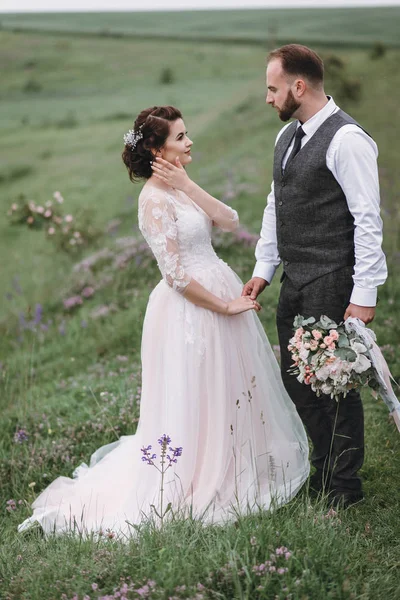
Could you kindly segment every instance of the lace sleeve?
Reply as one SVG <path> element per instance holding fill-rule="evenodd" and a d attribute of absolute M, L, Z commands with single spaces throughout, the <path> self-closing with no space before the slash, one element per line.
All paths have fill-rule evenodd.
<path fill-rule="evenodd" d="M 158 192 L 139 199 L 139 227 L 146 241 L 150 247 L 156 259 L 163 278 L 169 286 L 182 294 L 192 278 L 186 274 L 180 260 L 180 252 L 178 240 L 178 234 L 175 220 L 173 207 L 166 196 L 162 192 Z"/>
<path fill-rule="evenodd" d="M 215 199 L 215 203 L 213 206 L 213 210 L 211 216 L 213 224 L 220 228 L 222 231 L 229 232 L 235 231 L 239 225 L 239 219 L 237 211 L 220 201 Z"/>

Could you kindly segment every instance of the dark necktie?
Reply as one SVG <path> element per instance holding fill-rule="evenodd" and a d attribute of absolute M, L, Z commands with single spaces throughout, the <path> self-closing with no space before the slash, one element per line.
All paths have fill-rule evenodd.
<path fill-rule="evenodd" d="M 298 127 L 295 134 L 295 138 L 294 145 L 291 152 L 289 157 L 286 163 L 285 168 L 286 169 L 290 163 L 297 154 L 299 151 L 301 147 L 301 141 L 305 134 L 305 133 L 301 126 L 299 127 Z"/>

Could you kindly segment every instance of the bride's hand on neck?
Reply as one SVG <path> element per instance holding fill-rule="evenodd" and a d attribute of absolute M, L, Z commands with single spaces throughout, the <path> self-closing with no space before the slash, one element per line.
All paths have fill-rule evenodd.
<path fill-rule="evenodd" d="M 156 157 L 152 164 L 153 176 L 158 180 L 169 186 L 184 192 L 188 189 L 192 181 L 187 174 L 178 157 L 175 159 L 175 165 L 165 160 L 160 157 Z"/>

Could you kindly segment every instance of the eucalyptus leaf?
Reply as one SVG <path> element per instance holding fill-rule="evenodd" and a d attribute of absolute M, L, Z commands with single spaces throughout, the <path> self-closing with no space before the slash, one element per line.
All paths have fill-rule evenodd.
<path fill-rule="evenodd" d="M 339 338 L 338 343 L 339 348 L 346 348 L 350 347 L 350 345 L 347 336 L 343 334 L 339 334 Z"/>
<path fill-rule="evenodd" d="M 297 329 L 303 326 L 304 318 L 302 315 L 297 315 L 294 320 L 293 325 L 295 329 Z"/>
<path fill-rule="evenodd" d="M 304 320 L 303 321 L 303 326 L 310 325 L 314 324 L 316 321 L 314 317 L 310 317 Z"/>
<path fill-rule="evenodd" d="M 357 358 L 357 353 L 349 347 L 350 348 L 339 348 L 335 350 L 334 355 L 344 361 L 355 362 Z"/>
<path fill-rule="evenodd" d="M 325 315 L 321 315 L 320 319 L 320 323 L 323 328 L 328 329 L 335 329 L 337 328 L 337 324 L 335 322 Z"/>

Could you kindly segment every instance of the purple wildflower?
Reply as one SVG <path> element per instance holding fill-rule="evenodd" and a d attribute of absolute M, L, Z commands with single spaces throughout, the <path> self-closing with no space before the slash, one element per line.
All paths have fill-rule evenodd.
<path fill-rule="evenodd" d="M 145 598 L 148 597 L 148 596 L 151 591 L 150 587 L 148 585 L 144 585 L 144 586 L 135 590 L 135 591 L 141 598 Z"/>
<path fill-rule="evenodd" d="M 150 465 L 153 465 L 153 461 L 157 458 L 156 454 L 150 454 L 150 450 L 153 448 L 152 447 L 151 445 L 142 448 L 141 451 L 143 453 L 142 460 L 143 461 Z"/>
<path fill-rule="evenodd" d="M 40 323 L 42 318 L 43 313 L 43 309 L 41 304 L 36 304 L 35 308 L 35 312 L 34 323 L 36 325 Z"/>
<path fill-rule="evenodd" d="M 85 286 L 87 287 L 84 287 L 81 293 L 84 298 L 90 298 L 95 292 L 94 288 L 90 286 Z"/>
<path fill-rule="evenodd" d="M 81 296 L 80 295 L 76 295 L 63 300 L 63 305 L 66 310 L 68 310 L 74 308 L 83 304 L 83 301 Z"/>
<path fill-rule="evenodd" d="M 58 328 L 59 333 L 64 336 L 66 333 L 66 328 L 65 321 L 62 321 Z"/>
<path fill-rule="evenodd" d="M 8 510 L 10 512 L 15 511 L 17 507 L 16 503 L 14 499 L 11 499 L 6 502 L 7 505 L 6 510 Z"/>
<path fill-rule="evenodd" d="M 19 314 L 19 324 L 21 329 L 24 330 L 28 328 L 28 325 L 24 315 L 21 311 Z"/>
<path fill-rule="evenodd" d="M 181 456 L 183 448 L 181 447 L 174 448 L 170 447 L 169 446 L 169 451 L 172 452 L 172 456 L 168 455 L 166 457 L 169 462 L 169 466 L 170 465 L 173 463 L 177 463 L 177 458 Z"/>
<path fill-rule="evenodd" d="M 270 566 L 272 565 L 272 561 L 267 560 L 266 562 L 265 560 L 265 566 L 271 567 Z"/>
<path fill-rule="evenodd" d="M 171 439 L 167 434 L 163 434 L 161 438 L 158 439 L 158 443 L 162 446 L 164 445 L 166 446 L 170 444 L 171 443 Z"/>
<path fill-rule="evenodd" d="M 25 429 L 22 428 L 15 432 L 14 437 L 14 442 L 17 443 L 22 443 L 28 440 L 28 436 L 29 437 Z"/>
<path fill-rule="evenodd" d="M 264 572 L 266 568 L 266 566 L 265 564 L 262 564 L 258 565 L 254 565 L 252 569 L 253 572 L 258 575 L 261 576 Z"/>
<path fill-rule="evenodd" d="M 156 465 L 153 461 L 157 458 L 157 454 L 149 454 L 153 447 L 150 445 L 141 448 L 142 455 L 142 460 L 148 464 L 155 467 L 161 475 L 160 494 L 160 508 L 159 513 L 153 505 L 152 507 L 157 515 L 161 520 L 161 526 L 163 526 L 163 520 L 165 516 L 171 508 L 171 503 L 166 508 L 164 512 L 163 508 L 164 488 L 164 479 L 166 471 L 172 466 L 172 464 L 177 462 L 177 458 L 182 455 L 182 447 L 173 448 L 169 446 L 171 439 L 168 434 L 164 434 L 157 440 L 161 447 L 160 458 L 160 467 Z M 167 448 L 173 454 L 171 455 L 167 455 Z M 147 587 L 144 585 L 143 589 Z"/>
<path fill-rule="evenodd" d="M 238 241 L 243 243 L 243 244 L 252 247 L 250 246 L 255 246 L 259 238 L 259 236 L 255 234 L 253 234 L 247 230 L 243 228 L 240 228 L 235 232 L 235 236 Z"/>
<path fill-rule="evenodd" d="M 14 290 L 18 295 L 22 295 L 22 289 L 19 282 L 19 276 L 14 276 L 12 285 L 13 285 Z"/>

